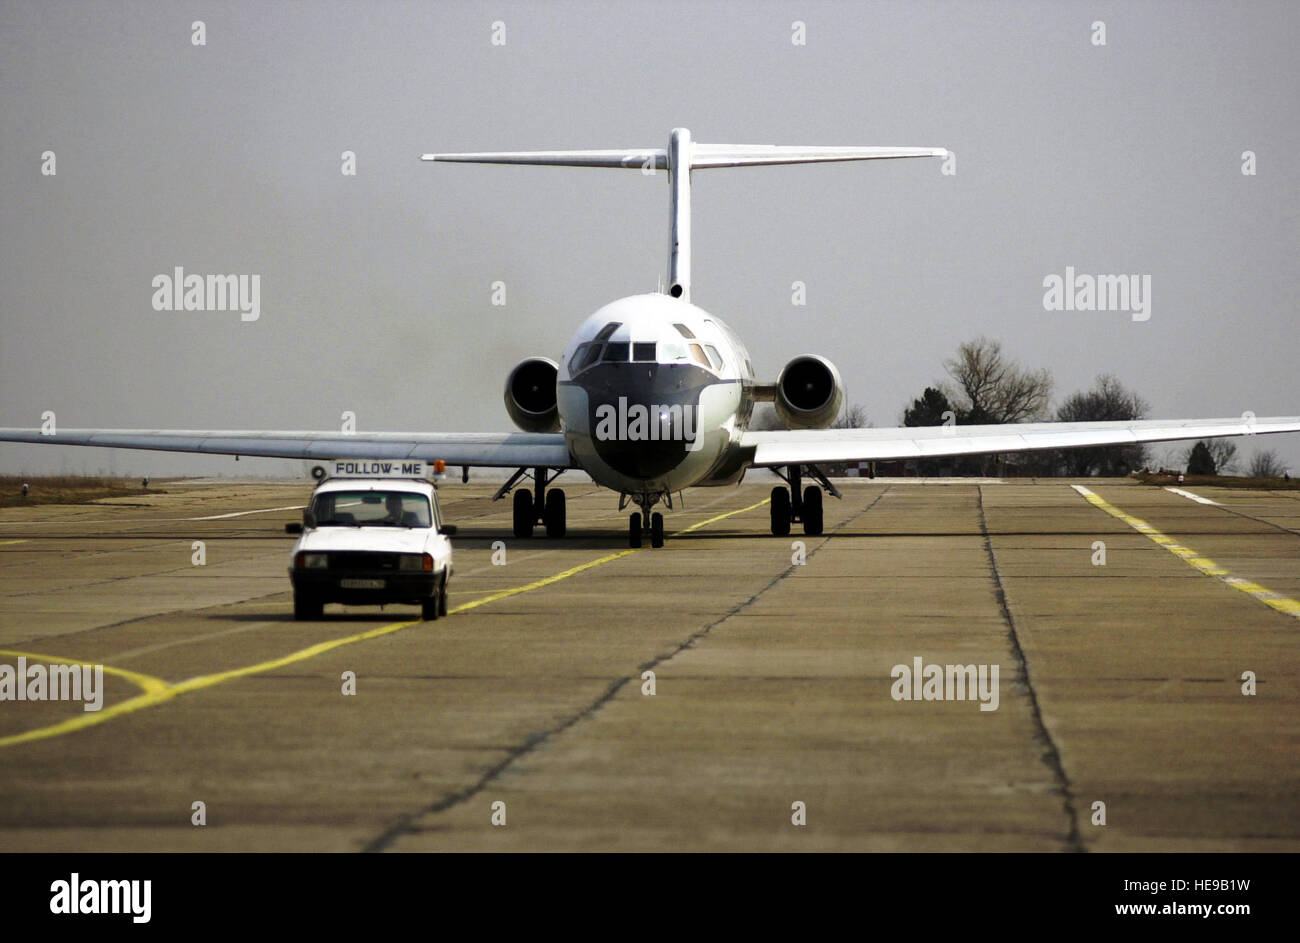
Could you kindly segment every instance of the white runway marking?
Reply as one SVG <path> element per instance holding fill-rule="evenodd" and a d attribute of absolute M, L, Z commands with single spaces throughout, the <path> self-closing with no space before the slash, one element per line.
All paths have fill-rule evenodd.
<path fill-rule="evenodd" d="M 1173 487 L 1165 487 L 1165 490 L 1205 505 L 1219 506 L 1219 502 L 1203 497 L 1182 489 Z"/>
<path fill-rule="evenodd" d="M 225 519 L 253 514 L 274 512 L 286 510 L 294 510 L 301 509 L 306 506 L 287 506 L 283 507 L 250 510 L 209 516 L 184 519 L 187 520 L 199 521 Z"/>

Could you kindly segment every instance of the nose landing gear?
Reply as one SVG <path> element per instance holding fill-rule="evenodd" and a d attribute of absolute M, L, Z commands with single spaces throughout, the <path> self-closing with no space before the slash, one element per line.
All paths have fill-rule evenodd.
<path fill-rule="evenodd" d="M 634 512 L 629 517 L 629 548 L 640 548 L 648 532 L 652 548 L 661 548 L 664 543 L 664 524 L 662 514 L 650 510 L 659 499 L 660 495 L 634 495 L 633 500 L 642 508 L 642 512 Z"/>

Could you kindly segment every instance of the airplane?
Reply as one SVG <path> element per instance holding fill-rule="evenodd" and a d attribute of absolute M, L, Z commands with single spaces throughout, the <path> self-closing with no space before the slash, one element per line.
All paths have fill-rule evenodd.
<path fill-rule="evenodd" d="M 694 170 L 772 165 L 948 156 L 944 148 L 697 144 L 687 128 L 675 128 L 665 148 L 423 154 L 424 161 L 632 169 L 649 176 L 665 171 L 670 201 L 667 289 L 615 299 L 583 320 L 557 362 L 541 355 L 523 360 L 507 374 L 503 401 L 517 433 L 437 433 L 302 431 L 206 431 L 75 429 L 45 435 L 38 429 L 0 429 L 0 441 L 58 444 L 300 459 L 417 459 L 463 466 L 463 481 L 472 466 L 516 469 L 493 500 L 513 492 L 513 533 L 528 539 L 539 524 L 552 539 L 566 535 L 565 493 L 551 484 L 566 471 L 578 469 L 620 496 L 619 510 L 635 503 L 628 525 L 629 546 L 664 544 L 664 520 L 656 505 L 674 508 L 673 496 L 688 488 L 737 485 L 750 468 L 768 468 L 786 482 L 771 491 L 770 528 L 772 535 L 787 536 L 796 522 L 809 537 L 823 534 L 823 490 L 841 496 L 819 466 L 826 463 L 863 462 L 1084 447 L 1300 431 L 1300 417 L 1080 422 L 890 428 L 832 429 L 845 395 L 839 372 L 827 357 L 803 353 L 789 360 L 773 382 L 759 382 L 743 342 L 720 318 L 691 303 L 691 181 Z M 770 402 L 787 429 L 764 431 L 748 428 L 756 403 Z"/>

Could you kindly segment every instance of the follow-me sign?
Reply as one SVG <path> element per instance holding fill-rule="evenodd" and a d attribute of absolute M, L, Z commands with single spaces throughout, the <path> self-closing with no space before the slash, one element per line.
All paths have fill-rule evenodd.
<path fill-rule="evenodd" d="M 336 460 L 331 463 L 330 477 L 407 478 L 425 478 L 432 469 L 427 462 L 419 461 L 351 460 Z"/>

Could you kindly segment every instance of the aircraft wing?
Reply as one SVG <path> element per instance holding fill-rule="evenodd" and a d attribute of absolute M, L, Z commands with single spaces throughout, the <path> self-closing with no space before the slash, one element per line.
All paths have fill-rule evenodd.
<path fill-rule="evenodd" d="M 987 453 L 1007 453 L 1048 449 L 1060 449 L 1300 431 L 1300 416 L 1290 417 L 1137 421 L 1073 422 L 987 425 L 807 430 L 746 431 L 739 442 L 742 449 L 753 449 L 752 466 L 761 467 L 818 463 L 920 459 Z"/>
<path fill-rule="evenodd" d="M 45 435 L 38 429 L 0 428 L 0 442 L 38 443 L 298 459 L 321 459 L 350 458 L 444 460 L 447 464 L 492 467 L 523 467 L 576 468 L 562 433 L 419 433 L 311 431 L 190 431 L 168 430 L 56 429 L 56 434 Z"/>

